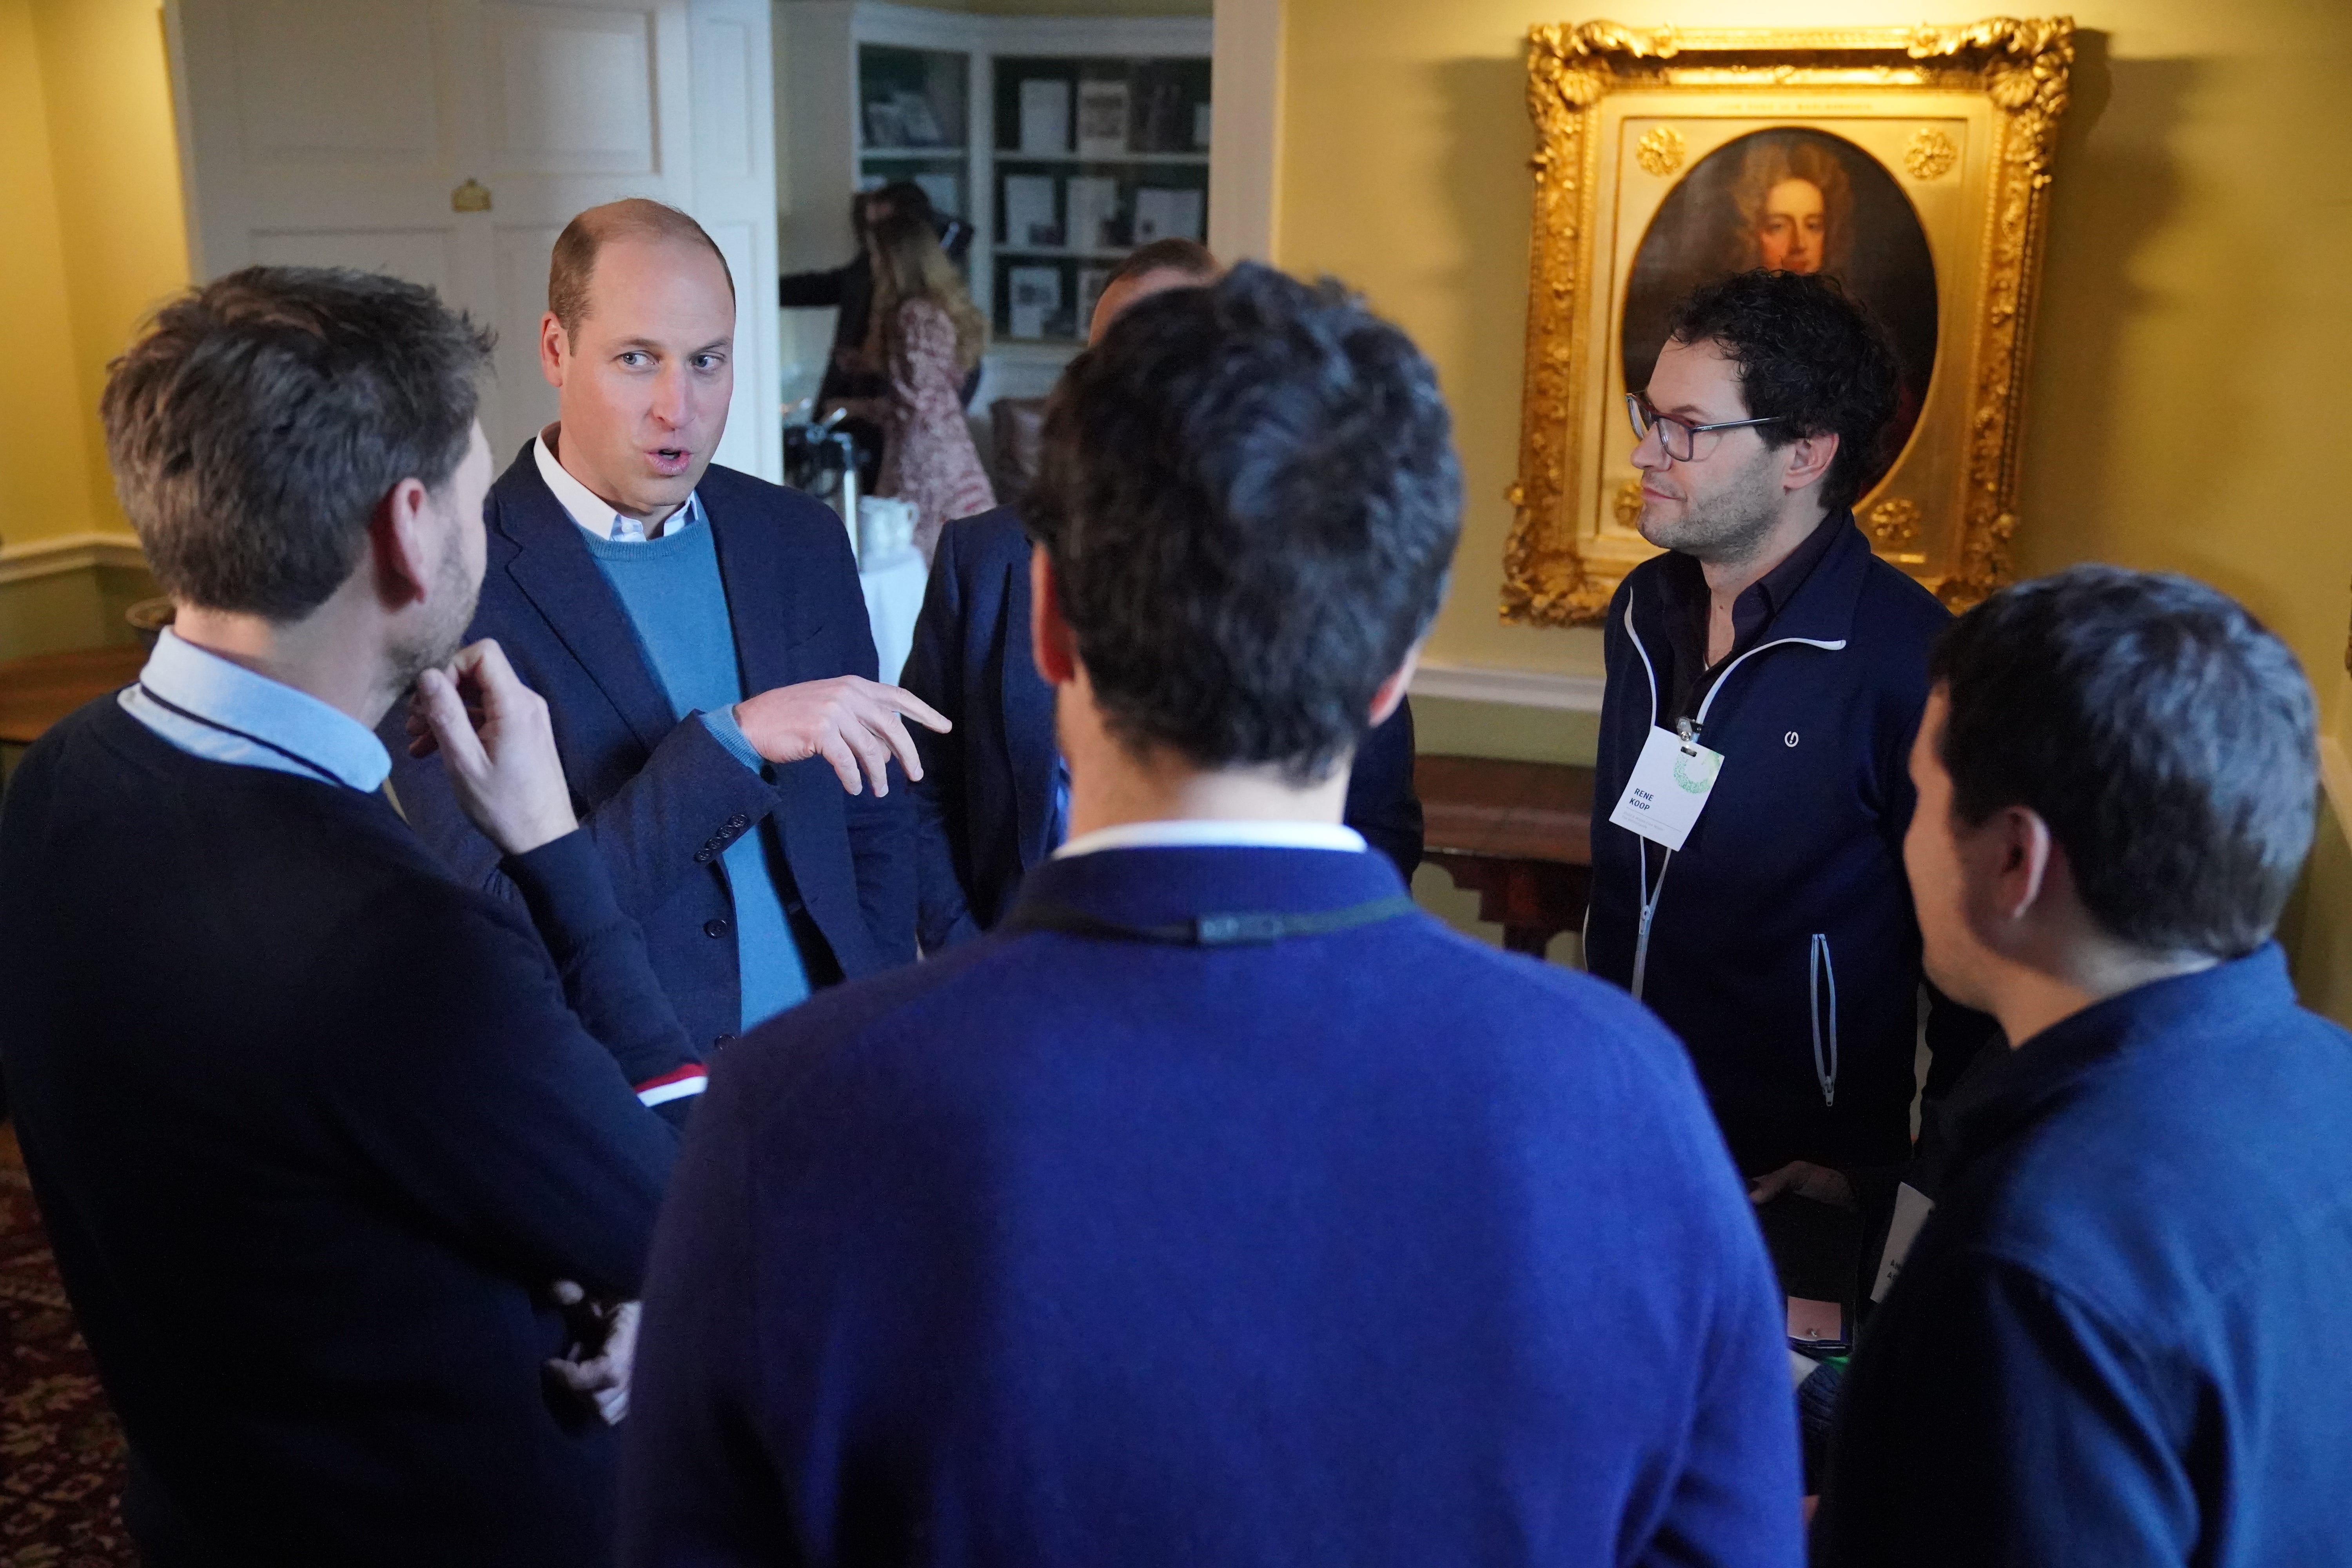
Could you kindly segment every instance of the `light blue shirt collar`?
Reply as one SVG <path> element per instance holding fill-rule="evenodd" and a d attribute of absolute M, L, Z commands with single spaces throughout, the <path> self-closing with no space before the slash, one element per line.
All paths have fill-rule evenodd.
<path fill-rule="evenodd" d="M 537 470 L 569 517 L 593 538 L 614 543 L 644 543 L 650 539 L 669 538 L 692 526 L 701 513 L 698 492 L 690 492 L 687 501 L 648 535 L 639 521 L 618 513 L 561 465 L 543 431 L 532 442 Z"/>
<path fill-rule="evenodd" d="M 371 731 L 331 705 L 184 641 L 166 626 L 135 685 L 124 689 L 119 700 L 125 711 L 179 749 L 209 760 L 292 773 L 372 793 L 383 785 L 391 769 L 388 752 Z"/>

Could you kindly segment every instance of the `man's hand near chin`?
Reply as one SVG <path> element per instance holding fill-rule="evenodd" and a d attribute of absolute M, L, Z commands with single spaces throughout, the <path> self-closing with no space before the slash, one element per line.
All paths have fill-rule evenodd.
<path fill-rule="evenodd" d="M 446 668 L 427 668 L 417 679 L 407 721 L 411 756 L 422 758 L 439 751 L 459 806 L 482 832 L 507 856 L 520 856 L 573 831 L 578 827 L 544 700 L 523 685 L 495 640 L 486 639 L 461 649 Z"/>
<path fill-rule="evenodd" d="M 906 690 L 855 676 L 844 676 L 771 689 L 736 704 L 731 712 L 747 742 L 770 763 L 789 763 L 821 755 L 833 766 L 848 794 L 862 794 L 861 767 L 877 796 L 888 794 L 887 766 L 894 754 L 909 781 L 922 778 L 919 758 L 904 721 L 908 717 L 941 734 L 952 729 L 950 721 Z"/>

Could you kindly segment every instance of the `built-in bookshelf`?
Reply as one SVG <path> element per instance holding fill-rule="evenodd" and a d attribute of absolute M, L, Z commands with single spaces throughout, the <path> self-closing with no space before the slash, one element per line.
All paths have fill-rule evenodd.
<path fill-rule="evenodd" d="M 988 396 L 1041 392 L 1080 342 L 1102 281 L 1136 244 L 1171 233 L 1205 241 L 1211 132 L 1211 25 L 1208 18 L 1002 16 L 927 10 L 871 1 L 801 0 L 778 7 L 786 43 L 779 119 L 786 146 L 782 245 L 791 269 L 836 266 L 850 257 L 849 196 L 901 179 L 920 184 L 939 211 L 971 223 L 978 237 L 965 258 L 969 286 L 992 320 Z"/>

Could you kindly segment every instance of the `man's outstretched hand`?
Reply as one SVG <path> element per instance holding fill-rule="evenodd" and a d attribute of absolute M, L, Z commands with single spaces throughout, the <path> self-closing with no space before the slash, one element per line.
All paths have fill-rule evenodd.
<path fill-rule="evenodd" d="M 407 721 L 411 756 L 421 758 L 440 752 L 457 802 L 469 818 L 506 855 L 520 855 L 573 831 L 578 826 L 554 742 L 545 700 L 523 685 L 495 640 L 486 639 L 461 649 L 445 668 L 428 668 L 417 678 Z"/>
<path fill-rule="evenodd" d="M 922 778 L 919 758 L 903 721 L 908 717 L 941 734 L 951 729 L 950 721 L 904 689 L 850 675 L 770 689 L 737 704 L 732 711 L 739 727 L 754 750 L 772 763 L 789 763 L 821 755 L 831 763 L 849 795 L 862 794 L 861 766 L 877 795 L 887 795 L 887 765 L 894 754 L 910 781 Z"/>

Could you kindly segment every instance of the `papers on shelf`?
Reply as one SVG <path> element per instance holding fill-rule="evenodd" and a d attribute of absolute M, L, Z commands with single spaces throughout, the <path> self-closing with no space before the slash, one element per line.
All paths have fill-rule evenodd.
<path fill-rule="evenodd" d="M 1066 227 L 1068 245 L 1076 249 L 1117 249 L 1120 242 L 1115 233 L 1119 208 L 1118 182 L 1111 177 L 1075 176 L 1066 181 L 1066 195 L 1067 220 Z"/>
<path fill-rule="evenodd" d="M 1078 84 L 1076 142 L 1077 153 L 1083 157 L 1118 157 L 1129 151 L 1129 88 L 1125 80 L 1083 80 Z"/>
<path fill-rule="evenodd" d="M 1083 335 L 1089 331 L 1097 302 L 1115 268 L 1106 266 L 1080 266 L 1076 277 L 1076 308 L 1075 321 L 1076 332 Z"/>
<path fill-rule="evenodd" d="M 1137 190 L 1133 240 L 1138 247 L 1169 237 L 1201 241 L 1204 209 L 1204 193 L 1199 189 L 1144 186 Z"/>
<path fill-rule="evenodd" d="M 1212 107 L 1208 101 L 1194 104 L 1192 111 L 1192 144 L 1195 149 L 1207 150 L 1212 146 Z"/>
<path fill-rule="evenodd" d="M 1059 312 L 1062 302 L 1062 272 L 1058 267 L 1023 266 L 1008 269 L 1011 335 L 1016 338 L 1044 338 L 1048 318 Z"/>
<path fill-rule="evenodd" d="M 892 93 L 892 101 L 897 107 L 905 128 L 907 141 L 911 146 L 940 146 L 947 141 L 929 100 L 919 91 L 900 90 Z"/>
<path fill-rule="evenodd" d="M 867 146 L 878 148 L 898 148 L 908 145 L 908 133 L 903 111 L 896 102 L 874 101 L 866 105 L 866 133 Z"/>
<path fill-rule="evenodd" d="M 1020 120 L 1020 151 L 1030 153 L 1066 154 L 1070 149 L 1070 82 L 1054 79 L 1024 79 L 1019 85 Z"/>
<path fill-rule="evenodd" d="M 1018 246 L 1060 246 L 1065 234 L 1055 216 L 1055 181 L 1049 175 L 1006 175 L 1003 182 L 1005 228 L 1008 243 Z"/>

